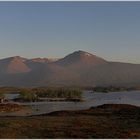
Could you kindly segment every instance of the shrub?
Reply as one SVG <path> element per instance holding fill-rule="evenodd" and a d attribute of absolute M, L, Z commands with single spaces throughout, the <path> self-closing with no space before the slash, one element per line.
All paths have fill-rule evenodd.
<path fill-rule="evenodd" d="M 28 101 L 32 102 L 33 100 L 33 102 L 37 100 L 38 100 L 38 98 L 36 94 L 32 91 L 27 89 L 22 89 L 24 90 L 21 90 L 19 97 L 19 99 L 26 101 Z"/>
<path fill-rule="evenodd" d="M 81 94 L 82 96 L 82 91 L 78 89 L 72 89 L 58 88 L 53 88 L 55 89 L 51 88 L 48 88 L 48 89 L 41 91 L 41 90 L 36 92 L 37 96 L 40 97 L 56 98 L 81 98 L 82 97 Z"/>

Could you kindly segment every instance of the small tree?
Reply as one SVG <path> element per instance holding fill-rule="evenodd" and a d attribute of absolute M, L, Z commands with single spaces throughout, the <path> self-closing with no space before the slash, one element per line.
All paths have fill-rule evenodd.
<path fill-rule="evenodd" d="M 36 94 L 32 91 L 30 90 L 25 90 L 25 89 L 21 91 L 19 97 L 21 99 L 25 101 L 31 101 L 29 102 L 33 101 L 36 101 L 38 98 Z"/>

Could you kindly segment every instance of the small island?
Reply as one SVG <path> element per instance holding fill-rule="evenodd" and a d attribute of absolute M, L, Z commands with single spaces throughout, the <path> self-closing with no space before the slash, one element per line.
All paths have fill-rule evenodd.
<path fill-rule="evenodd" d="M 18 97 L 14 99 L 14 101 L 19 102 L 30 102 L 47 101 L 72 101 L 77 102 L 82 101 L 82 91 L 80 89 L 76 89 L 60 88 L 35 88 L 31 89 L 27 88 L 28 89 L 21 89 L 20 93 L 19 91 L 19 95 Z"/>

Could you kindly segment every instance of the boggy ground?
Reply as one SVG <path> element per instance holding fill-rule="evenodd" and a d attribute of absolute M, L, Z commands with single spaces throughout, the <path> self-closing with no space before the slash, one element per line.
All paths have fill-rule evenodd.
<path fill-rule="evenodd" d="M 59 111 L 44 115 L 37 116 L 23 117 L 1 117 L 0 120 L 0 138 L 140 138 L 140 107 L 133 106 L 129 105 L 125 105 L 105 104 L 107 105 L 103 105 L 96 107 L 91 108 L 87 110 L 79 111 Z"/>
<path fill-rule="evenodd" d="M 17 104 L 9 103 L 4 103 L 6 104 L 1 103 L 0 106 L 0 113 L 3 112 L 12 112 L 21 110 L 23 107 L 21 105 Z"/>

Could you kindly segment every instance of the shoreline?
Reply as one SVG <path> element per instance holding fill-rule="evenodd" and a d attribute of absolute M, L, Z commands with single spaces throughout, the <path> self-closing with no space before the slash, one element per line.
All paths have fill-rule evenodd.
<path fill-rule="evenodd" d="M 7 118 L 13 117 L 11 118 L 16 117 L 20 117 L 18 118 L 22 117 L 20 118 L 24 117 L 22 118 L 34 117 L 49 116 L 55 116 L 55 113 L 57 117 L 57 114 L 65 113 L 71 115 L 74 113 L 80 112 L 89 111 L 93 109 L 95 110 L 100 108 L 105 109 L 111 108 L 113 112 L 113 108 L 114 110 L 115 108 L 114 112 L 116 109 L 117 107 L 123 109 L 121 108 L 125 109 L 123 108 L 128 109 L 126 108 L 131 109 L 140 109 L 140 106 L 133 105 L 129 104 L 101 104 L 103 105 L 98 105 L 93 107 L 93 106 L 89 108 L 85 109 L 73 110 L 64 110 L 54 111 L 47 113 L 35 114 L 31 115 L 10 115 L 10 113 L 13 114 L 11 113 L 15 113 L 17 112 L 0 112 L 0 118 L 2 118 L 9 117 Z M 20 111 L 24 111 L 22 112 L 29 110 L 30 110 L 26 105 L 21 106 L 22 109 L 25 107 L 25 108 L 27 107 L 27 110 L 20 110 Z M 9 113 L 9 115 L 3 115 L 6 114 Z M 20 114 L 20 112 L 18 113 Z"/>

